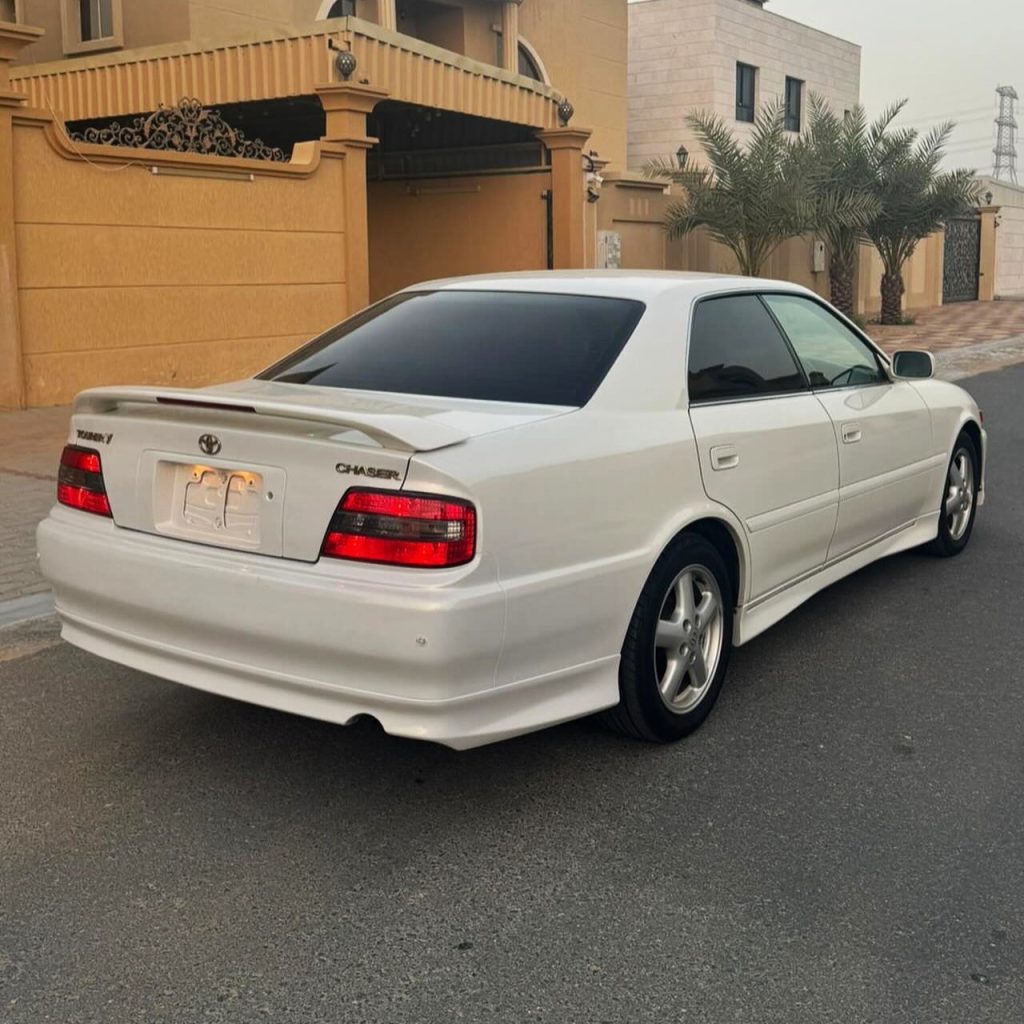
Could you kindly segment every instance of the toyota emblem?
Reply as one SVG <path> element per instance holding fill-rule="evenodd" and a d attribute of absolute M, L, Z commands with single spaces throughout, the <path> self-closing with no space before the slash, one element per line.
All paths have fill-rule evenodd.
<path fill-rule="evenodd" d="M 203 453 L 209 456 L 215 456 L 221 451 L 222 445 L 220 439 L 214 435 L 209 433 L 201 435 L 198 442 L 200 448 Z"/>

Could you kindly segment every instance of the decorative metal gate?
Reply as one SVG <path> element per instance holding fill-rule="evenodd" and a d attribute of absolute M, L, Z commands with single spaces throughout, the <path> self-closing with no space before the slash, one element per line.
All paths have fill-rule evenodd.
<path fill-rule="evenodd" d="M 949 220 L 945 228 L 943 302 L 948 303 L 977 300 L 979 293 L 981 245 L 981 215 L 973 214 Z"/>

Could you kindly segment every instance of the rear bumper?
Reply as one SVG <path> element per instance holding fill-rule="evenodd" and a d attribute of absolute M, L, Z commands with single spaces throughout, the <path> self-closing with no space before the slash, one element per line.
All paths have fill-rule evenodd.
<path fill-rule="evenodd" d="M 318 567 L 193 545 L 118 528 L 109 521 L 55 507 L 36 535 L 42 572 L 52 582 L 64 639 L 97 655 L 170 680 L 232 698 L 342 724 L 370 714 L 391 734 L 435 741 L 460 749 L 499 740 L 589 713 L 617 701 L 617 658 L 606 659 L 498 687 L 494 683 L 505 630 L 505 595 L 497 580 L 441 586 L 399 586 L 333 574 Z"/>

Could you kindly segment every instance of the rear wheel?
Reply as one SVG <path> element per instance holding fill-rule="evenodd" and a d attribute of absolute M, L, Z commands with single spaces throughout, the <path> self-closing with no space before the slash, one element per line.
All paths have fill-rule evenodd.
<path fill-rule="evenodd" d="M 727 569 L 717 549 L 703 537 L 684 534 L 666 551 L 651 574 L 637 604 L 624 642 L 620 666 L 620 704 L 603 715 L 606 722 L 618 731 L 652 742 L 672 742 L 695 730 L 707 717 L 721 690 L 731 649 L 734 599 Z"/>
<path fill-rule="evenodd" d="M 980 479 L 979 457 L 972 440 L 968 434 L 961 433 L 956 442 L 947 473 L 945 488 L 943 492 L 938 534 L 928 547 L 929 551 L 941 557 L 952 557 L 963 551 L 970 539 L 973 530 L 977 505 L 977 496 Z"/>

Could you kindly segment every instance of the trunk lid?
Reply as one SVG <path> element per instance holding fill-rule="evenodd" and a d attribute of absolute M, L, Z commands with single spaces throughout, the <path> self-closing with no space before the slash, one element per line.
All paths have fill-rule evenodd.
<path fill-rule="evenodd" d="M 121 387 L 93 389 L 77 396 L 73 407 L 72 442 L 98 450 L 116 525 L 193 542 L 306 561 L 316 561 L 329 521 L 344 491 L 358 485 L 397 490 L 403 487 L 411 455 L 465 443 L 474 437 L 565 413 L 568 409 L 387 395 L 252 380 L 198 390 Z"/>

